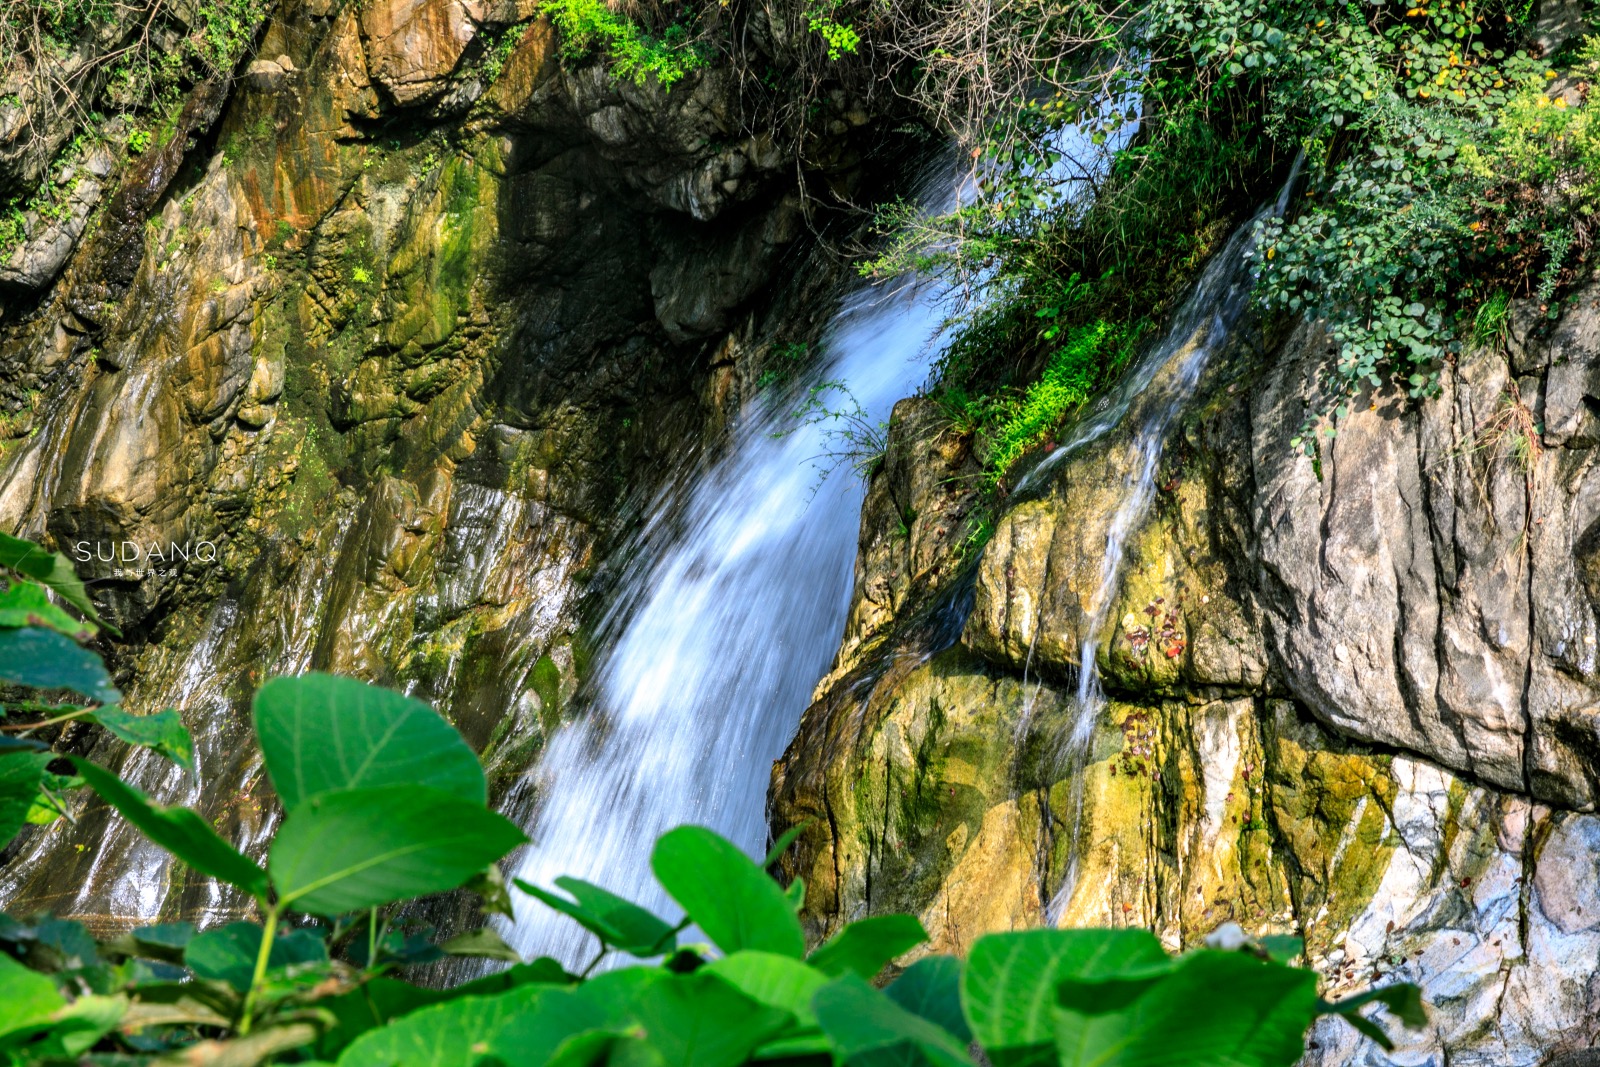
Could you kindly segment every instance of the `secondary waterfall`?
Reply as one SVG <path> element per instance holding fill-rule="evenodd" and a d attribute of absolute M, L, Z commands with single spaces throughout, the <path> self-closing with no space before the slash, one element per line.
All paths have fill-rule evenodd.
<path fill-rule="evenodd" d="M 564 873 L 590 880 L 664 913 L 675 910 L 656 886 L 648 869 L 648 852 L 658 834 L 680 823 L 706 824 L 758 856 L 766 841 L 765 798 L 771 763 L 781 754 L 838 645 L 849 602 L 864 486 L 848 469 L 823 478 L 817 457 L 838 451 L 837 427 L 828 419 L 795 422 L 791 405 L 759 405 L 743 419 L 725 455 L 694 486 L 670 528 L 647 529 L 636 563 L 622 581 L 614 638 L 597 672 L 592 707 L 554 739 L 535 773 L 539 805 L 530 832 L 533 843 L 515 875 L 543 887 Z M 844 382 L 868 426 L 886 420 L 894 402 L 916 390 L 936 356 L 951 289 L 944 283 L 901 280 L 862 287 L 848 297 L 821 340 L 819 380 Z M 592 936 L 537 902 L 517 894 L 517 921 L 509 938 L 524 955 L 550 954 L 573 966 L 594 950 Z M 926 176 L 919 202 L 932 213 L 954 204 L 960 178 L 947 158 Z"/>
<path fill-rule="evenodd" d="M 1142 357 L 1138 366 L 1090 419 L 1085 420 L 1065 444 L 1019 482 L 1018 492 L 1039 484 L 1043 475 L 1084 442 L 1100 437 L 1132 411 L 1135 421 L 1128 439 L 1127 476 L 1124 492 L 1108 526 L 1097 586 L 1090 595 L 1088 615 L 1083 624 L 1076 697 L 1077 710 L 1070 735 L 1063 740 L 1061 755 L 1072 783 L 1070 840 L 1076 841 L 1081 825 L 1084 780 L 1081 771 L 1106 702 L 1097 661 L 1101 636 L 1119 584 L 1129 536 L 1144 517 L 1154 494 L 1157 466 L 1172 423 L 1192 395 L 1211 357 L 1226 344 L 1246 307 L 1253 286 L 1257 223 L 1284 212 L 1302 162 L 1297 159 L 1276 203 L 1236 229 L 1203 270 L 1191 294 L 1177 312 L 1163 339 Z M 1049 908 L 1050 921 L 1055 921 L 1076 887 L 1079 858 L 1075 846 Z"/>

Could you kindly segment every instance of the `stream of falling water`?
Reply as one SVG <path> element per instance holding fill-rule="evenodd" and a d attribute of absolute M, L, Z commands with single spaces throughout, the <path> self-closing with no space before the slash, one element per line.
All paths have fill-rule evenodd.
<path fill-rule="evenodd" d="M 1068 862 L 1046 915 L 1051 924 L 1058 923 L 1076 886 L 1080 859 L 1076 843 L 1081 831 L 1085 764 L 1095 728 L 1106 705 L 1097 659 L 1102 631 L 1119 585 L 1128 539 L 1144 517 L 1154 494 L 1156 469 L 1171 425 L 1193 393 L 1211 357 L 1225 346 L 1248 302 L 1255 278 L 1254 258 L 1257 224 L 1270 216 L 1282 216 L 1302 165 L 1298 157 L 1277 201 L 1237 228 L 1211 259 L 1162 340 L 1145 355 L 1139 367 L 1116 392 L 1113 403 L 1085 427 L 1096 438 L 1133 408 L 1138 422 L 1129 437 L 1126 488 L 1108 527 L 1099 578 L 1082 625 L 1075 718 L 1061 752 L 1063 776 L 1072 782 Z M 1040 482 L 1042 477 L 1085 439 L 1083 430 L 1018 483 L 1019 493 Z"/>
<path fill-rule="evenodd" d="M 596 882 L 663 913 L 676 913 L 649 873 L 648 853 L 656 836 L 681 822 L 711 826 L 754 855 L 762 853 L 767 835 L 764 800 L 772 762 L 785 748 L 816 683 L 835 656 L 848 607 L 864 486 L 845 469 L 821 478 L 816 458 L 839 451 L 837 428 L 829 419 L 796 423 L 788 406 L 766 405 L 747 414 L 723 458 L 695 483 L 670 530 L 647 530 L 638 562 L 624 578 L 618 603 L 628 607 L 596 676 L 593 701 L 581 720 L 557 734 L 535 773 L 538 805 L 518 877 L 545 887 L 565 873 Z M 940 283 L 900 281 L 862 288 L 850 295 L 822 338 L 820 379 L 844 382 L 869 427 L 886 420 L 894 402 L 916 390 L 936 355 L 952 289 Z M 577 966 L 592 952 L 592 939 L 572 922 L 519 894 L 517 917 L 509 938 L 524 955 L 547 954 Z M 925 176 L 919 201 L 930 214 L 952 207 L 961 183 L 948 158 Z"/>

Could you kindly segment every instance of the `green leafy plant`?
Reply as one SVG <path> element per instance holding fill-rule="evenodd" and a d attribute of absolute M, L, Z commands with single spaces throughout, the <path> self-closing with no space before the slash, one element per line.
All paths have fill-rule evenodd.
<path fill-rule="evenodd" d="M 822 430 L 824 443 L 822 451 L 811 459 L 820 461 L 823 477 L 842 466 L 847 466 L 862 478 L 869 477 L 881 464 L 887 447 L 888 428 L 886 423 L 873 420 L 846 383 L 840 380 L 826 380 L 812 385 L 790 416 L 797 426 L 816 426 Z"/>
<path fill-rule="evenodd" d="M 857 53 L 862 38 L 853 24 L 836 20 L 833 16 L 842 6 L 838 0 L 811 8 L 806 16 L 810 30 L 825 42 L 829 60 L 837 62 L 844 55 Z"/>
<path fill-rule="evenodd" d="M 486 84 L 492 84 L 498 80 L 511 56 L 526 30 L 525 24 L 515 24 L 487 36 L 479 69 Z"/>
<path fill-rule="evenodd" d="M 26 86 L 26 92 L 6 95 L 27 102 L 27 121 L 40 128 L 97 127 L 111 114 L 164 116 L 174 114 L 185 90 L 207 78 L 228 78 L 253 43 L 270 5 L 264 0 L 225 0 L 179 8 L 154 0 L 137 0 L 124 4 L 103 0 L 15 0 L 0 5 L 0 56 L 6 56 L 15 87 Z M 56 147 L 52 137 L 31 138 L 24 148 L 42 173 L 58 172 L 62 160 L 43 155 Z M 155 133 L 142 127 L 129 137 L 129 151 L 137 156 L 155 142 Z"/>
<path fill-rule="evenodd" d="M 1235 951 L 1201 949 L 1173 957 L 1145 930 L 1040 930 L 989 935 L 976 940 L 969 958 L 917 955 L 928 935 L 911 915 L 870 916 L 846 925 L 809 952 L 799 917 L 805 884 L 782 885 L 768 872 L 799 835 L 790 830 L 759 863 L 705 827 L 679 826 L 656 841 L 649 866 L 684 915 L 674 922 L 580 878 L 557 878 L 553 890 L 517 881 L 516 888 L 570 917 L 595 937 L 596 954 L 581 975 L 546 957 L 526 963 L 487 926 L 443 940 L 403 917 L 417 898 L 469 885 L 487 911 L 512 913 L 496 862 L 525 838 L 488 806 L 483 768 L 457 731 L 421 702 L 350 679 L 313 674 L 268 681 L 255 695 L 252 718 L 265 767 L 286 813 L 260 865 L 222 837 L 193 809 L 161 806 L 92 761 L 71 757 L 78 780 L 178 860 L 243 894 L 259 917 L 199 930 L 190 922 L 152 924 L 98 942 L 80 923 L 48 916 L 0 917 L 0 1059 L 9 1064 L 224 1062 L 315 1061 L 346 1067 L 473 1067 L 488 1060 L 533 1064 L 722 1067 L 786 1061 L 974 1067 L 973 1048 L 993 1067 L 1289 1065 L 1299 1060 L 1307 1027 L 1321 1014 L 1340 1014 L 1380 1044 L 1389 1038 L 1363 1011 L 1381 1004 L 1412 1026 L 1425 1019 L 1415 987 L 1397 984 L 1332 1005 L 1317 998 L 1315 974 L 1287 964 L 1301 949 L 1294 939 L 1266 938 Z M 62 639 L 51 655 L 0 656 L 10 683 L 115 696 L 98 657 L 77 642 L 91 634 L 93 610 L 65 560 L 24 541 L 0 539 L 0 559 L 15 575 L 0 602 L 6 641 L 32 629 Z M 0 818 L 10 818 L 39 791 L 53 757 L 26 737 L 0 746 Z M 445 990 L 410 983 L 396 972 L 452 954 L 508 962 L 509 968 Z M 175 759 L 190 750 L 167 730 L 161 741 Z M 46 590 L 84 614 L 83 620 L 50 606 Z M 598 964 L 616 954 L 636 962 L 597 974 Z M 128 726 L 100 705 L 100 721 Z"/>
<path fill-rule="evenodd" d="M 810 363 L 811 355 L 809 346 L 803 342 L 791 342 L 773 346 L 767 354 L 764 367 L 757 379 L 756 387 L 759 391 L 785 387 L 794 382 Z"/>
<path fill-rule="evenodd" d="M 665 89 L 706 64 L 706 60 L 693 45 L 685 28 L 676 23 L 654 37 L 625 16 L 614 11 L 600 0 L 546 0 L 540 7 L 562 33 L 564 52 L 571 58 L 581 58 L 595 50 L 602 50 L 610 60 L 614 76 L 644 84 L 652 79 Z"/>
<path fill-rule="evenodd" d="M 1600 134 L 1587 88 L 1600 74 L 1600 42 L 1590 38 L 1545 57 L 1529 39 L 1529 6 L 1505 0 L 1357 8 L 1327 0 L 1166 0 L 1114 9 L 1068 0 L 999 15 L 980 5 L 949 0 L 942 26 L 910 12 L 893 14 L 886 49 L 919 63 L 913 93 L 969 139 L 978 193 L 955 211 L 931 218 L 901 204 L 883 213 L 887 250 L 867 267 L 880 275 L 911 268 L 986 279 L 998 299 L 958 314 L 939 385 L 1002 403 L 1051 369 L 1051 330 L 1158 318 L 1225 232 L 1278 193 L 1296 155 L 1305 161 L 1285 214 L 1260 226 L 1257 295 L 1269 312 L 1325 322 L 1335 353 L 1316 381 L 1296 445 L 1313 452 L 1316 434 L 1331 433 L 1356 392 L 1395 389 L 1416 401 L 1431 396 L 1472 330 L 1471 312 L 1494 292 L 1533 297 L 1548 310 L 1587 268 L 1600 194 Z M 1049 329 L 1033 330 L 1031 316 L 1053 311 Z"/>
<path fill-rule="evenodd" d="M 1050 434 L 1072 412 L 1088 401 L 1107 377 L 1116 374 L 1129 359 L 1138 337 L 1102 320 L 1088 325 L 1069 327 L 1059 347 L 1050 354 L 1044 372 L 1019 399 L 1003 407 L 999 423 L 991 431 L 993 439 L 987 473 L 992 482 L 999 482 L 1026 452 L 1044 442 Z M 1057 335 L 1052 325 L 1049 336 Z"/>

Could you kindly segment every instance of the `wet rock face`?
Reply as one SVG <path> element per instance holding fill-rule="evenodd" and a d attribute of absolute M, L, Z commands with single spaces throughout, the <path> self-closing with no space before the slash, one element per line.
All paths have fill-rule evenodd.
<path fill-rule="evenodd" d="M 792 172 L 797 147 L 748 124 L 733 83 L 711 70 L 668 91 L 614 81 L 600 64 L 562 64 L 556 34 L 530 4 L 449 0 L 310 1 L 282 6 L 232 90 L 197 91 L 185 112 L 194 130 L 97 178 L 101 213 L 64 241 L 11 262 L 36 274 L 33 311 L 0 320 L 0 528 L 53 542 L 73 557 L 129 640 L 110 650 L 132 709 L 180 707 L 197 739 L 200 786 L 104 742 L 95 755 L 164 801 L 190 803 L 249 845 L 263 843 L 277 814 L 247 743 L 249 696 L 270 674 L 317 669 L 348 673 L 414 692 L 443 711 L 482 752 L 498 797 L 511 790 L 559 723 L 588 663 L 582 593 L 642 504 L 686 456 L 701 455 L 739 404 L 747 370 L 772 339 L 802 340 L 828 310 L 812 303 L 826 259 L 810 260 Z M 64 822 L 19 844 L 0 878 L 0 902 L 23 912 L 46 904 L 110 929 L 162 915 L 230 916 L 247 903 L 187 874 L 93 804 L 74 828 Z M 822 176 L 848 187 L 856 173 L 843 165 Z M 485 40 L 509 42 L 487 66 Z"/>
<path fill-rule="evenodd" d="M 1291 385 L 1308 360 L 1286 363 L 1265 382 L 1251 413 L 1258 603 L 1287 682 L 1320 717 L 1347 734 L 1416 752 L 1479 781 L 1569 808 L 1593 808 L 1600 747 L 1600 675 L 1596 672 L 1597 606 L 1585 589 L 1586 541 L 1600 511 L 1594 440 L 1581 433 L 1600 310 L 1593 290 L 1582 294 L 1550 339 L 1533 342 L 1536 351 L 1464 359 L 1439 401 L 1405 414 L 1381 405 L 1353 413 L 1322 453 L 1320 481 L 1311 459 L 1290 457 L 1279 420 L 1292 408 Z M 1528 364 L 1528 374 L 1514 376 L 1512 362 Z"/>
<path fill-rule="evenodd" d="M 1337 732 L 1412 752 L 1475 780 L 1571 809 L 1593 808 L 1600 752 L 1596 601 L 1590 595 L 1600 494 L 1591 439 L 1564 429 L 1584 417 L 1588 385 L 1561 384 L 1597 358 L 1589 336 L 1600 329 L 1599 293 L 1583 293 L 1550 334 L 1506 352 L 1465 355 L 1437 400 L 1409 408 L 1391 398 L 1358 405 L 1312 458 L 1288 447 L 1303 418 L 1302 392 L 1325 354 L 1325 341 L 1309 326 L 1292 336 L 1256 381 L 1211 401 L 1211 411 L 1170 448 L 1158 516 L 1132 541 L 1114 609 L 1099 643 L 1100 670 L 1130 689 L 1219 686 L 1246 691 L 1283 686 Z M 1061 468 L 1055 495 L 1020 505 L 1005 515 L 979 569 L 977 605 L 964 640 L 995 660 L 1070 673 L 1076 668 L 1111 509 L 1127 470 L 1114 442 Z"/>
<path fill-rule="evenodd" d="M 1214 367 L 1162 455 L 1152 507 L 1129 534 L 1109 608 L 1095 612 L 1108 534 L 1128 483 L 1130 426 L 1056 461 L 1042 491 L 1005 509 L 971 573 L 973 607 L 962 629 L 930 644 L 926 618 L 957 580 L 913 581 L 940 564 L 911 563 L 918 542 L 890 538 L 897 516 L 924 510 L 956 525 L 966 504 L 884 467 L 869 493 L 852 618 L 839 662 L 773 776 L 774 827 L 816 820 L 787 862 L 816 889 L 806 916 L 816 937 L 873 910 L 914 911 L 934 935 L 933 951 L 959 951 L 979 932 L 1030 922 L 1147 926 L 1177 949 L 1231 920 L 1249 931 L 1298 933 L 1331 996 L 1395 977 L 1422 983 L 1433 1021 L 1388 1055 L 1336 1022 L 1317 1027 L 1308 1064 L 1533 1064 L 1599 1043 L 1600 947 L 1591 875 L 1600 857 L 1596 815 L 1600 508 L 1594 471 L 1600 394 L 1600 289 L 1574 297 L 1554 322 L 1520 307 L 1505 350 L 1464 354 L 1438 398 L 1412 406 L 1387 397 L 1365 398 L 1311 458 L 1289 448 L 1328 342 L 1313 324 L 1275 338 L 1249 330 Z M 1088 638 L 1109 699 L 1081 765 L 1061 755 L 1078 713 L 1074 692 Z M 955 434 L 904 410 L 891 428 L 890 457 Z M 992 872 L 990 894 L 969 893 L 976 869 Z M 947 469 L 930 452 L 917 461 L 928 474 Z"/>

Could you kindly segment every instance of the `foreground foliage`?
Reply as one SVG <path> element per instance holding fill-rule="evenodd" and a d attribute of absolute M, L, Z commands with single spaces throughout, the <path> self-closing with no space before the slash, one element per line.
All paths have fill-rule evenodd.
<path fill-rule="evenodd" d="M 916 918 L 893 914 L 854 921 L 809 954 L 798 916 L 805 885 L 781 886 L 768 872 L 797 835 L 785 835 L 760 865 L 709 829 L 679 826 L 655 842 L 650 868 L 685 915 L 674 923 L 579 878 L 515 888 L 568 915 L 596 937 L 596 955 L 580 975 L 545 957 L 526 963 L 488 925 L 443 941 L 407 915 L 417 898 L 466 886 L 480 895 L 485 913 L 511 914 L 509 894 L 495 862 L 526 839 L 488 806 L 485 776 L 475 755 L 452 726 L 420 702 L 349 679 L 314 674 L 268 681 L 255 696 L 252 719 L 264 764 L 285 812 L 260 864 L 225 840 L 193 809 L 163 807 L 94 762 L 70 756 L 71 776 L 48 772 L 60 759 L 30 736 L 41 724 L 10 722 L 0 758 L 1 845 L 35 806 L 65 815 L 64 790 L 88 787 L 178 860 L 230 887 L 225 892 L 259 916 L 200 931 L 192 922 L 162 922 L 97 942 L 80 923 L 50 916 L 0 917 L 0 1060 L 13 1064 L 173 1062 L 335 1062 L 343 1067 L 472 1067 L 479 1063 L 723 1067 L 755 1062 L 956 1067 L 1031 1065 L 1290 1065 L 1300 1057 L 1305 1030 L 1321 1013 L 1338 1013 L 1379 1042 L 1386 1036 L 1361 1010 L 1383 1003 L 1413 1026 L 1424 1020 L 1416 988 L 1399 984 L 1333 1005 L 1318 999 L 1314 973 L 1287 965 L 1301 950 L 1297 939 L 1267 938 L 1170 956 L 1146 930 L 1039 930 L 980 937 L 967 959 L 925 955 L 901 970 L 894 964 L 928 940 Z M 29 690 L 74 690 L 91 704 L 55 703 L 56 718 L 83 717 L 191 767 L 192 743 L 174 713 L 137 717 L 114 710 L 118 695 L 98 656 L 82 645 L 101 625 L 65 559 L 22 540 L 1 538 L 0 560 L 13 575 L 0 597 L 0 679 Z M 400 979 L 406 968 L 454 955 L 507 962 L 508 968 L 447 990 Z M 596 974 L 599 964 L 617 954 L 638 962 Z M 51 591 L 85 615 L 79 620 L 51 600 Z M 5 710 L 44 704 L 35 693 Z"/>

